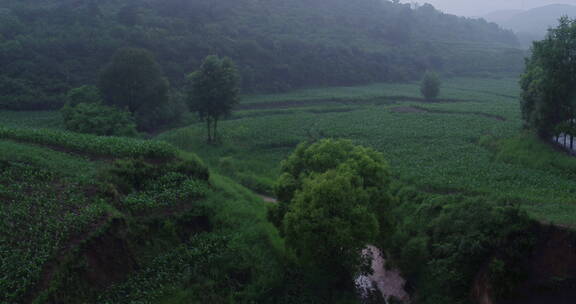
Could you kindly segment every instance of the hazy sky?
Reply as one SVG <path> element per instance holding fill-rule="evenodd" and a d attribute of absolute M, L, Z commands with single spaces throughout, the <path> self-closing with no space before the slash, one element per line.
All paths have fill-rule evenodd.
<path fill-rule="evenodd" d="M 425 3 L 429 3 L 444 12 L 464 16 L 482 16 L 492 11 L 504 9 L 528 9 L 541 6 L 558 3 L 572 4 L 576 5 L 576 0 L 417 0 L 404 0 L 405 3 L 416 2 L 421 4 Z"/>

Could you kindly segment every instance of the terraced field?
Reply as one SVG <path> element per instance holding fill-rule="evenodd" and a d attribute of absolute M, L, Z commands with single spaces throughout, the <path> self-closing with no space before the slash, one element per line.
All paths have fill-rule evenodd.
<path fill-rule="evenodd" d="M 423 191 L 439 194 L 489 197 L 504 204 L 519 204 L 538 220 L 565 225 L 576 225 L 576 185 L 573 170 L 568 169 L 576 162 L 553 148 L 538 143 L 537 139 L 522 130 L 518 102 L 519 89 L 516 79 L 473 79 L 459 78 L 445 80 L 441 96 L 437 102 L 428 103 L 420 99 L 418 84 L 377 84 L 361 87 L 304 90 L 278 95 L 246 96 L 233 119 L 221 123 L 222 146 L 205 146 L 203 124 L 198 124 L 168 132 L 158 137 L 184 149 L 197 152 L 213 167 L 256 191 L 271 194 L 281 161 L 299 142 L 324 138 L 348 138 L 357 143 L 373 147 L 385 153 L 399 179 Z M 562 158 L 562 166 L 540 161 L 537 166 L 529 158 L 512 155 L 497 157 L 503 144 L 512 139 L 524 144 L 521 151 L 513 152 L 547 159 Z"/>
<path fill-rule="evenodd" d="M 209 271 L 230 272 L 233 263 L 237 272 L 254 271 L 256 284 L 262 284 L 264 269 L 257 275 L 251 261 L 257 261 L 258 267 L 269 267 L 278 270 L 273 250 L 282 246 L 246 239 L 279 240 L 275 231 L 265 219 L 265 203 L 245 189 L 215 174 L 209 179 L 208 169 L 195 155 L 181 151 L 164 142 L 74 134 L 56 130 L 0 127 L 0 257 L 0 303 L 159 303 L 161 298 L 180 292 L 180 288 L 193 292 L 188 298 L 203 302 L 202 297 L 227 297 L 234 290 L 194 292 L 204 287 L 203 275 L 210 263 L 225 259 L 227 263 Z M 259 254 L 265 262 L 249 256 L 248 252 Z M 228 246 L 234 246 L 235 257 L 231 258 Z M 276 279 L 266 270 L 267 281 Z M 245 223 L 236 218 L 250 218 Z M 187 268 L 182 268 L 181 261 L 186 261 Z M 238 288 L 249 283 L 235 283 Z M 219 274 L 218 279 L 227 277 Z M 199 283 L 201 288 L 193 287 Z"/>

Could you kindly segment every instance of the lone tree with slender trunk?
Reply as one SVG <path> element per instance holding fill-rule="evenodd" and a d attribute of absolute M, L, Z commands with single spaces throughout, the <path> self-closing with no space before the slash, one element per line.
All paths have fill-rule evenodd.
<path fill-rule="evenodd" d="M 437 74 L 433 72 L 427 72 L 424 77 L 421 83 L 421 93 L 427 101 L 431 101 L 437 98 L 440 92 L 441 82 Z"/>
<path fill-rule="evenodd" d="M 188 97 L 187 99 L 190 110 L 199 114 L 200 118 L 206 122 L 207 128 L 207 139 L 208 143 L 212 143 L 216 142 L 218 135 L 217 131 L 218 121 L 223 117 L 230 115 L 232 108 L 239 103 L 239 76 L 236 67 L 230 58 L 220 58 L 214 54 L 205 58 L 199 70 L 192 73 L 188 76 L 189 84 Z"/>

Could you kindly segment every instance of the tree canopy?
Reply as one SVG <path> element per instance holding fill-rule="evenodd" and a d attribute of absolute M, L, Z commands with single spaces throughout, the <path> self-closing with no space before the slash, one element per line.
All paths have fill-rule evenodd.
<path fill-rule="evenodd" d="M 421 93 L 425 99 L 429 101 L 433 100 L 437 98 L 440 92 L 441 81 L 439 77 L 436 73 L 432 72 L 427 72 L 424 77 L 421 83 Z"/>
<path fill-rule="evenodd" d="M 541 136 L 548 138 L 553 135 L 557 135 L 559 128 L 566 124 L 573 124 L 576 117 L 576 21 L 563 16 L 558 27 L 549 30 L 547 37 L 541 41 L 534 42 L 532 49 L 532 55 L 526 62 L 526 68 L 521 80 L 522 93 L 521 98 L 521 104 L 522 116 L 526 127 L 536 130 Z"/>
<path fill-rule="evenodd" d="M 238 73 L 234 64 L 229 58 L 220 58 L 214 54 L 205 58 L 199 70 L 194 72 L 188 76 L 190 83 L 188 94 L 188 103 L 190 110 L 199 114 L 200 118 L 206 121 L 208 134 L 208 142 L 214 142 L 217 138 L 217 122 L 223 117 L 230 115 L 233 107 L 239 103 L 239 78 Z"/>
<path fill-rule="evenodd" d="M 142 49 L 128 48 L 124 48 L 117 51 L 112 60 L 101 72 L 99 80 L 99 87 L 106 104 L 128 110 L 136 115 L 140 115 L 144 112 L 158 107 L 167 102 L 168 98 L 169 85 L 167 80 L 162 75 L 162 70 L 149 51 Z"/>
<path fill-rule="evenodd" d="M 172 84 L 178 89 L 185 85 L 185 75 L 208 55 L 216 53 L 233 59 L 242 77 L 241 87 L 245 92 L 266 91 L 283 91 L 299 87 L 350 85 L 374 82 L 418 80 L 425 69 L 433 69 L 441 73 L 460 75 L 512 72 L 517 73 L 522 67 L 523 51 L 518 50 L 515 35 L 483 20 L 459 17 L 442 13 L 429 5 L 415 7 L 397 2 L 370 0 L 349 1 L 341 0 L 311 1 L 195 0 L 98 1 L 88 0 L 71 1 L 53 0 L 33 1 L 5 0 L 0 2 L 0 65 L 0 107 L 14 109 L 56 109 L 62 106 L 63 97 L 70 89 L 86 84 L 95 84 L 100 71 L 117 49 L 125 47 L 145 48 L 154 54 Z"/>
<path fill-rule="evenodd" d="M 279 179 L 276 192 L 280 202 L 278 206 L 270 212 L 270 218 L 286 236 L 287 245 L 304 264 L 321 272 L 330 273 L 339 278 L 350 278 L 350 274 L 357 274 L 363 265 L 361 251 L 367 245 L 376 242 L 388 224 L 386 210 L 392 201 L 389 194 L 390 172 L 382 154 L 369 148 L 358 146 L 347 140 L 334 140 L 326 139 L 313 144 L 301 144 L 282 164 L 282 174 Z"/>
<path fill-rule="evenodd" d="M 339 170 L 330 170 L 313 178 L 304 180 L 301 190 L 297 192 L 283 221 L 287 245 L 292 250 L 304 265 L 310 267 L 314 270 L 327 271 L 337 278 L 346 278 L 353 274 L 361 273 L 361 268 L 365 265 L 361 253 L 366 246 L 375 242 L 379 231 L 378 217 L 370 210 L 370 198 L 367 192 L 361 187 L 362 181 L 350 168 L 343 168 Z"/>

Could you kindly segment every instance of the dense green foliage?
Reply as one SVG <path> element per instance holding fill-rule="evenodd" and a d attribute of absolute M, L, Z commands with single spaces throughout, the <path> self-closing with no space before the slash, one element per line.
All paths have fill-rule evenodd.
<path fill-rule="evenodd" d="M 550 30 L 548 36 L 542 41 L 534 42 L 532 49 L 532 56 L 527 60 L 526 69 L 521 81 L 522 90 L 521 103 L 522 116 L 526 126 L 537 131 L 542 137 L 548 137 L 562 133 L 575 135 L 573 124 L 576 111 L 576 63 L 574 56 L 576 49 L 576 20 L 572 20 L 565 17 L 561 19 L 558 27 Z M 562 123 L 568 123 L 567 127 Z"/>
<path fill-rule="evenodd" d="M 188 103 L 190 110 L 199 114 L 200 118 L 206 121 L 208 134 L 208 143 L 213 142 L 217 140 L 218 133 L 217 132 L 218 121 L 222 118 L 230 115 L 233 107 L 239 103 L 239 78 L 237 70 L 232 61 L 228 58 L 221 59 L 213 55 L 205 58 L 199 70 L 189 75 L 188 77 L 190 84 L 188 95 Z"/>
<path fill-rule="evenodd" d="M 426 100 L 430 101 L 436 99 L 440 93 L 441 82 L 437 74 L 432 72 L 427 72 L 422 80 L 420 90 L 422 95 Z"/>
<path fill-rule="evenodd" d="M 98 86 L 103 97 L 105 104 L 129 111 L 135 116 L 139 129 L 148 130 L 153 130 L 158 122 L 163 122 L 169 117 L 158 117 L 158 109 L 165 107 L 168 102 L 169 82 L 163 77 L 161 68 L 154 59 L 151 53 L 143 49 L 124 48 L 117 51 L 112 60 L 100 73 Z"/>
<path fill-rule="evenodd" d="M 289 209 L 283 220 L 285 236 L 288 248 L 292 250 L 302 264 L 311 272 L 316 272 L 320 271 L 329 275 L 322 276 L 328 286 L 333 283 L 340 287 L 344 283 L 351 284 L 351 274 L 357 274 L 361 273 L 367 262 L 362 259 L 361 253 L 364 248 L 375 241 L 379 228 L 378 222 L 375 215 L 368 208 L 369 198 L 359 185 L 361 178 L 350 172 L 329 171 L 304 182 L 302 189 L 290 203 Z"/>
<path fill-rule="evenodd" d="M 282 226 L 288 247 L 311 272 L 319 271 L 326 285 L 344 286 L 351 283 L 352 275 L 360 273 L 365 265 L 361 253 L 363 248 L 375 242 L 379 235 L 380 221 L 384 226 L 385 214 L 373 213 L 377 210 L 383 210 L 391 201 L 387 193 L 390 176 L 387 164 L 381 154 L 371 149 L 353 145 L 350 141 L 323 140 L 313 144 L 302 144 L 282 164 L 283 173 L 278 181 L 277 192 L 281 204 L 270 210 L 270 217 L 278 226 Z"/>
<path fill-rule="evenodd" d="M 531 250 L 534 240 L 531 230 L 535 225 L 526 214 L 515 207 L 490 202 L 480 199 L 472 199 L 461 196 L 448 196 L 419 194 L 413 190 L 404 188 L 396 192 L 402 203 L 390 211 L 394 222 L 392 231 L 384 246 L 396 259 L 403 272 L 415 285 L 418 291 L 416 302 L 428 304 L 453 303 L 470 303 L 470 291 L 485 263 L 495 256 L 499 257 L 501 263 L 505 263 L 506 274 L 492 284 L 501 292 L 496 296 L 503 296 L 519 284 L 522 278 L 522 274 L 518 267 L 522 257 Z"/>
<path fill-rule="evenodd" d="M 95 86 L 87 85 L 83 85 L 83 86 L 76 88 L 71 89 L 66 96 L 66 106 L 73 107 L 81 103 L 102 103 L 103 101 L 100 90 Z"/>
<path fill-rule="evenodd" d="M 332 0 L 312 3 L 304 0 L 287 1 L 215 0 L 151 0 L 129 1 L 56 0 L 32 1 L 7 0 L 1 2 L 0 43 L 0 62 L 3 68 L 0 74 L 0 107 L 6 109 L 57 109 L 63 105 L 66 92 L 71 88 L 87 84 L 96 84 L 99 72 L 118 49 L 125 47 L 145 48 L 154 54 L 172 84 L 180 89 L 185 83 L 185 75 L 199 65 L 203 58 L 211 54 L 230 57 L 237 63 L 242 79 L 242 87 L 248 91 L 267 90 L 285 90 L 304 86 L 347 85 L 379 81 L 401 81 L 418 78 L 427 68 L 458 75 L 513 72 L 521 70 L 523 53 L 515 48 L 517 43 L 514 35 L 482 20 L 475 20 L 444 14 L 427 5 L 412 10 L 408 4 L 371 0 L 354 1 Z"/>
<path fill-rule="evenodd" d="M 61 111 L 63 118 L 65 128 L 70 131 L 105 136 L 122 136 L 131 137 L 137 135 L 136 126 L 133 116 L 130 112 L 119 110 L 117 108 L 103 105 L 99 103 L 79 103 L 74 106 L 65 106 Z"/>

